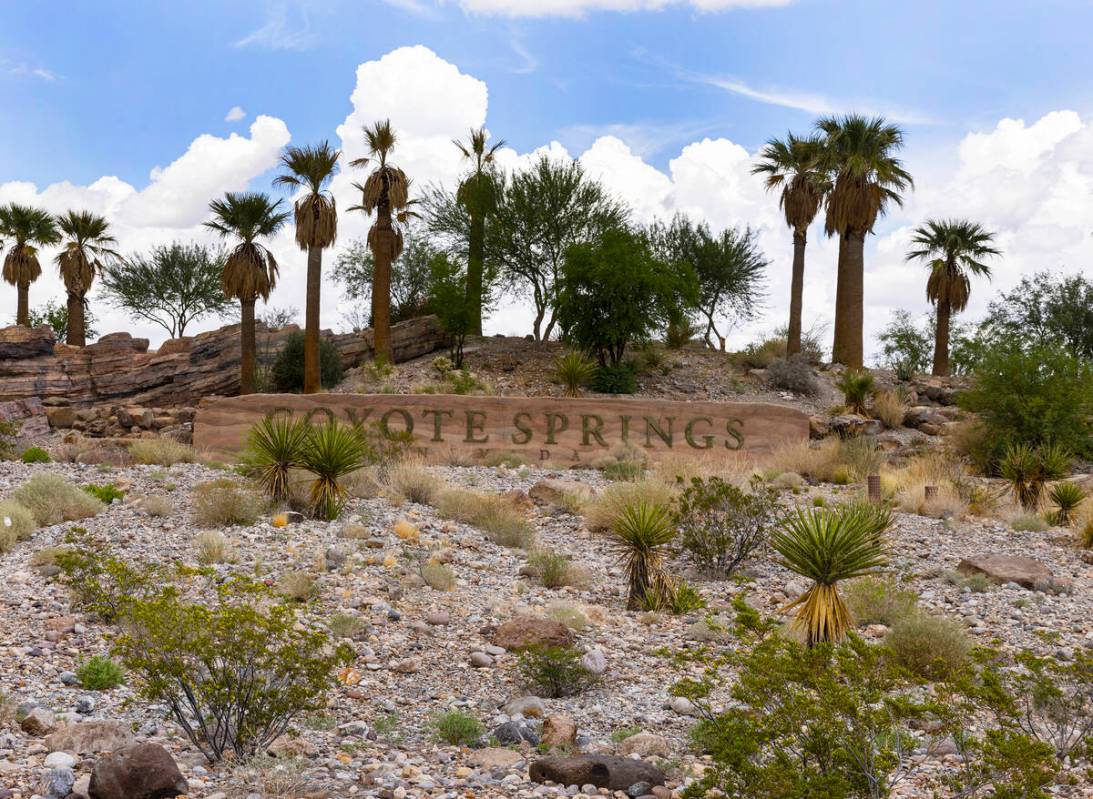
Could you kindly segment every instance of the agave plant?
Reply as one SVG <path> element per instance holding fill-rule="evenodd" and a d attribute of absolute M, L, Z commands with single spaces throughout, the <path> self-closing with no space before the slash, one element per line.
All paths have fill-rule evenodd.
<path fill-rule="evenodd" d="M 308 436 L 302 452 L 302 466 L 314 476 L 309 489 L 309 502 L 311 514 L 316 518 L 332 520 L 337 518 L 345 504 L 348 494 L 341 481 L 345 476 L 362 468 L 368 464 L 370 449 L 360 430 L 356 426 L 339 424 L 336 420 L 331 420 L 326 424 L 313 429 Z"/>
<path fill-rule="evenodd" d="M 249 465 L 254 469 L 254 475 L 267 494 L 277 502 L 287 502 L 291 494 L 289 477 L 291 469 L 304 466 L 304 454 L 311 430 L 309 423 L 303 418 L 296 419 L 282 414 L 266 416 L 252 428 L 248 436 L 249 454 Z"/>
<path fill-rule="evenodd" d="M 887 508 L 858 503 L 833 510 L 824 508 L 800 509 L 788 515 L 771 539 L 772 548 L 781 556 L 780 564 L 814 583 L 808 590 L 788 606 L 787 610 L 797 608 L 792 626 L 804 631 L 809 646 L 824 642 L 838 642 L 844 639 L 853 622 L 851 612 L 838 591 L 838 582 L 874 573 L 886 564 L 882 533 L 891 525 L 891 513 Z"/>
<path fill-rule="evenodd" d="M 641 502 L 623 509 L 608 532 L 609 539 L 623 562 L 628 582 L 628 609 L 641 609 L 651 597 L 667 597 L 671 590 L 671 582 L 664 565 L 665 550 L 675 537 L 675 529 L 669 509 L 664 506 Z"/>
<path fill-rule="evenodd" d="M 1048 444 L 1037 447 L 1033 447 L 1026 444 L 1011 444 L 1005 451 L 999 463 L 999 474 L 1009 482 L 1015 497 L 1025 510 L 1035 512 L 1042 503 L 1047 481 L 1063 476 L 1069 467 L 1071 455 L 1062 447 L 1055 444 Z"/>
<path fill-rule="evenodd" d="M 843 392 L 845 403 L 849 410 L 862 415 L 866 415 L 866 402 L 873 390 L 875 382 L 873 376 L 866 372 L 853 370 L 847 370 L 841 377 L 836 385 Z"/>
<path fill-rule="evenodd" d="M 580 396 L 582 387 L 591 380 L 597 367 L 582 354 L 577 352 L 569 352 L 557 359 L 554 375 L 555 380 L 565 387 L 566 396 L 574 397 Z"/>
<path fill-rule="evenodd" d="M 1064 481 L 1057 484 L 1052 488 L 1049 497 L 1055 508 L 1051 518 L 1056 525 L 1063 526 L 1070 524 L 1075 512 L 1084 500 L 1086 496 L 1081 486 L 1073 482 Z"/>

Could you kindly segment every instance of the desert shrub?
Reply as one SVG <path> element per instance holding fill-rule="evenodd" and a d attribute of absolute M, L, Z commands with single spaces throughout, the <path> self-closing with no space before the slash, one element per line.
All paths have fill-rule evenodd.
<path fill-rule="evenodd" d="M 14 456 L 16 449 L 16 441 L 21 424 L 10 420 L 0 420 L 0 459 L 8 459 Z"/>
<path fill-rule="evenodd" d="M 897 391 L 886 390 L 878 392 L 873 398 L 873 415 L 889 429 L 895 429 L 902 426 L 906 417 L 907 405 Z"/>
<path fill-rule="evenodd" d="M 860 436 L 839 441 L 837 458 L 839 465 L 844 466 L 848 471 L 849 475 L 853 481 L 863 481 L 868 475 L 878 474 L 887 459 L 885 453 L 878 445 L 876 439 L 870 436 Z M 838 476 L 837 468 L 833 478 Z"/>
<path fill-rule="evenodd" d="M 978 423 L 983 429 L 980 445 L 972 454 L 980 468 L 992 474 L 1009 448 L 1020 445 L 1033 448 L 1051 444 L 1064 444 L 1077 456 L 1093 455 L 1093 363 L 1079 359 L 1060 347 L 1044 345 L 1024 350 L 1014 347 L 998 347 L 989 351 L 975 373 L 972 388 L 957 397 L 961 406 L 978 414 Z"/>
<path fill-rule="evenodd" d="M 886 563 L 882 536 L 891 524 L 891 512 L 880 506 L 860 504 L 840 507 L 836 510 L 821 509 L 797 510 L 787 516 L 772 536 L 771 544 L 780 557 L 779 564 L 814 582 L 812 586 L 789 606 L 797 608 L 792 627 L 804 632 L 808 643 L 843 640 L 853 623 L 850 612 L 838 590 L 837 583 L 873 573 Z"/>
<path fill-rule="evenodd" d="M 1078 510 L 1072 524 L 1080 545 L 1086 548 L 1093 548 L 1093 501 L 1086 501 Z"/>
<path fill-rule="evenodd" d="M 192 512 L 197 525 L 204 527 L 248 526 L 254 524 L 265 509 L 265 503 L 262 497 L 243 483 L 229 478 L 216 478 L 218 479 L 196 485 L 191 494 Z"/>
<path fill-rule="evenodd" d="M 501 497 L 458 489 L 450 489 L 440 492 L 435 501 L 438 514 L 442 517 L 473 526 L 483 531 L 497 544 L 508 547 L 526 548 L 534 541 L 534 530 L 528 520 Z"/>
<path fill-rule="evenodd" d="M 1048 522 L 1040 515 L 1036 513 L 1026 512 L 1015 515 L 1010 521 L 1010 528 L 1017 532 L 1043 532 L 1049 528 Z"/>
<path fill-rule="evenodd" d="M 932 483 L 916 482 L 905 485 L 896 496 L 896 503 L 901 510 L 918 515 L 936 518 L 962 518 L 969 510 L 969 504 L 956 487 L 948 483 Z M 935 485 L 938 489 L 936 496 L 926 499 L 925 489 L 927 485 Z"/>
<path fill-rule="evenodd" d="M 304 379 L 304 362 L 305 334 L 301 331 L 293 331 L 287 337 L 283 347 L 277 355 L 270 369 L 270 375 L 274 388 L 281 392 L 298 392 L 303 389 Z M 342 370 L 339 352 L 332 342 L 324 337 L 319 338 L 320 381 L 323 388 L 331 388 L 341 380 Z"/>
<path fill-rule="evenodd" d="M 771 473 L 778 474 L 788 471 L 796 472 L 813 481 L 828 481 L 839 462 L 840 442 L 834 438 L 827 438 L 814 444 L 806 440 L 780 445 L 763 458 L 763 463 Z"/>
<path fill-rule="evenodd" d="M 569 352 L 556 359 L 553 378 L 555 382 L 563 386 L 567 396 L 580 396 L 582 388 L 590 382 L 595 372 L 595 364 L 580 352 Z"/>
<path fill-rule="evenodd" d="M 110 690 L 125 683 L 124 670 L 106 656 L 97 655 L 92 657 L 79 666 L 75 672 L 83 688 L 87 690 L 98 691 Z"/>
<path fill-rule="evenodd" d="M 707 602 L 701 593 L 685 580 L 671 580 L 661 591 L 653 590 L 647 593 L 642 603 L 642 609 L 646 611 L 667 611 L 674 615 L 683 615 L 707 607 Z"/>
<path fill-rule="evenodd" d="M 194 546 L 197 560 L 200 564 L 209 565 L 225 562 L 229 560 L 229 540 L 218 531 L 210 530 L 198 533 L 194 539 Z"/>
<path fill-rule="evenodd" d="M 963 623 L 954 619 L 919 612 L 909 614 L 895 621 L 884 640 L 885 646 L 892 650 L 897 662 L 916 676 L 933 681 L 950 679 L 960 671 L 968 662 L 971 645 Z"/>
<path fill-rule="evenodd" d="M 37 526 L 33 513 L 16 500 L 9 499 L 0 501 L 0 553 L 6 552 L 13 548 L 17 542 L 30 538 Z"/>
<path fill-rule="evenodd" d="M 83 486 L 83 490 L 105 504 L 110 504 L 115 500 L 119 500 L 125 497 L 125 492 L 112 483 L 105 484 L 90 484 Z"/>
<path fill-rule="evenodd" d="M 149 439 L 142 439 L 132 442 L 129 446 L 129 453 L 136 464 L 169 466 L 179 463 L 191 463 L 196 461 L 196 453 L 191 446 L 165 437 Z"/>
<path fill-rule="evenodd" d="M 577 695 L 597 684 L 601 678 L 583 666 L 581 652 L 571 647 L 555 647 L 537 647 L 526 650 L 521 654 L 518 663 L 518 669 L 526 687 L 536 695 L 546 698 L 560 698 Z"/>
<path fill-rule="evenodd" d="M 431 505 L 444 483 L 425 469 L 423 463 L 417 461 L 407 460 L 388 466 L 385 477 L 385 484 L 394 494 L 406 501 L 424 505 Z"/>
<path fill-rule="evenodd" d="M 303 466 L 303 454 L 311 429 L 309 422 L 303 417 L 296 419 L 284 414 L 266 416 L 252 427 L 248 434 L 247 450 L 243 458 L 244 468 L 259 484 L 267 495 L 275 502 L 287 502 L 292 494 L 290 480 L 292 471 Z"/>
<path fill-rule="evenodd" d="M 588 616 L 578 606 L 565 602 L 552 602 L 547 606 L 546 613 L 547 618 L 562 624 L 577 632 L 585 629 L 589 623 Z"/>
<path fill-rule="evenodd" d="M 165 517 L 171 515 L 173 511 L 173 506 L 169 499 L 165 497 L 157 495 L 148 495 L 140 498 L 136 504 L 138 508 L 151 517 Z"/>
<path fill-rule="evenodd" d="M 62 475 L 48 473 L 35 474 L 12 494 L 14 500 L 31 512 L 38 526 L 48 526 L 95 516 L 104 509 L 103 503 L 66 480 Z"/>
<path fill-rule="evenodd" d="M 743 366 L 756 369 L 766 369 L 777 360 L 786 358 L 787 344 L 785 336 L 773 336 L 750 344 L 743 350 L 735 355 L 734 360 Z"/>
<path fill-rule="evenodd" d="M 1070 524 L 1076 511 L 1086 498 L 1085 492 L 1078 483 L 1068 482 L 1058 482 L 1050 491 L 1049 498 L 1054 508 L 1051 515 L 1052 521 L 1055 525 L 1065 526 Z"/>
<path fill-rule="evenodd" d="M 591 381 L 591 387 L 595 392 L 610 394 L 635 394 L 637 390 L 636 372 L 628 361 L 617 364 L 602 365 L 595 368 Z"/>
<path fill-rule="evenodd" d="M 446 565 L 437 561 L 429 560 L 420 567 L 421 578 L 434 590 L 445 592 L 452 591 L 456 583 L 456 577 L 452 569 Z"/>
<path fill-rule="evenodd" d="M 354 639 L 366 629 L 366 624 L 363 619 L 359 616 L 342 613 L 337 613 L 330 617 L 328 624 L 329 629 L 332 636 L 337 639 L 347 638 Z"/>
<path fill-rule="evenodd" d="M 766 543 L 770 527 L 776 520 L 778 512 L 777 492 L 753 480 L 751 493 L 747 493 L 717 477 L 705 479 L 693 478 L 677 500 L 673 522 L 682 535 L 682 548 L 706 571 L 731 576 L 743 562 Z"/>
<path fill-rule="evenodd" d="M 350 497 L 361 499 L 375 498 L 381 495 L 382 489 L 375 475 L 375 471 L 371 468 L 364 468 L 346 475 L 342 482 L 343 486 Z M 384 470 L 385 474 L 391 466 Z"/>
<path fill-rule="evenodd" d="M 944 580 L 951 585 L 958 587 L 963 591 L 965 589 L 970 593 L 985 593 L 992 590 L 997 586 L 985 575 L 980 573 L 965 575 L 956 571 L 946 571 L 943 575 Z"/>
<path fill-rule="evenodd" d="M 917 604 L 917 595 L 915 591 L 902 587 L 891 577 L 872 575 L 855 579 L 847 582 L 843 589 L 844 598 L 854 621 L 859 626 L 881 624 L 890 627 L 915 612 Z"/>
<path fill-rule="evenodd" d="M 398 538 L 403 541 L 409 544 L 416 544 L 420 542 L 421 532 L 419 528 L 407 519 L 399 519 L 393 524 L 392 528 Z"/>
<path fill-rule="evenodd" d="M 641 609 L 650 603 L 658 608 L 671 589 L 669 576 L 665 565 L 666 549 L 676 536 L 671 513 L 668 507 L 641 502 L 624 508 L 607 534 L 609 543 L 623 565 L 627 580 L 629 609 Z"/>
<path fill-rule="evenodd" d="M 94 541 L 87 544 L 69 547 L 56 555 L 56 561 L 61 570 L 61 581 L 73 592 L 74 604 L 98 616 L 104 621 L 110 623 L 118 620 L 128 603 L 147 598 L 168 579 L 161 570 L 148 564 L 132 564 L 115 556 Z"/>
<path fill-rule="evenodd" d="M 453 746 L 473 746 L 485 733 L 485 727 L 474 717 L 459 710 L 452 710 L 439 715 L 433 719 L 431 725 L 435 736 L 438 740 Z"/>
<path fill-rule="evenodd" d="M 353 426 L 341 424 L 332 419 L 325 424 L 313 429 L 307 439 L 302 452 L 301 463 L 312 476 L 308 490 L 308 504 L 311 515 L 324 520 L 337 519 L 349 497 L 342 481 L 346 476 L 368 465 L 370 458 L 370 448 L 361 431 Z"/>
<path fill-rule="evenodd" d="M 528 555 L 528 568 L 537 581 L 546 588 L 557 588 L 569 585 L 576 585 L 583 582 L 581 572 L 571 561 L 568 555 L 551 550 L 538 548 L 530 551 Z"/>
<path fill-rule="evenodd" d="M 245 760 L 261 752 L 288 729 L 298 715 L 321 707 L 336 667 L 354 658 L 349 646 L 330 647 L 327 634 L 300 624 L 291 606 L 270 600 L 261 586 L 236 579 L 217 587 L 215 601 L 208 606 L 184 601 L 169 587 L 146 599 L 131 600 L 124 612 L 126 623 L 115 642 L 115 652 L 129 671 L 140 676 L 139 691 L 148 700 L 165 706 L 193 745 L 211 762 L 218 762 L 228 755 Z"/>
<path fill-rule="evenodd" d="M 645 480 L 634 482 L 617 482 L 606 487 L 601 493 L 586 504 L 583 510 L 588 528 L 595 532 L 603 532 L 611 529 L 624 511 L 643 502 L 659 505 L 668 506 L 675 500 L 676 492 L 672 487 L 658 480 Z"/>
<path fill-rule="evenodd" d="M 47 463 L 51 461 L 51 457 L 45 449 L 35 446 L 26 448 L 20 457 L 23 463 Z"/>
<path fill-rule="evenodd" d="M 317 584 L 313 577 L 306 572 L 297 570 L 282 573 L 278 578 L 275 585 L 275 589 L 278 594 L 286 599 L 296 602 L 305 602 L 317 596 L 319 592 Z"/>
<path fill-rule="evenodd" d="M 1021 443 L 1010 445 L 1004 452 L 998 464 L 998 471 L 1001 477 L 1009 482 L 1015 498 L 1024 509 L 1035 512 L 1042 504 L 1045 487 L 1048 481 L 1064 476 L 1069 468 L 1070 458 L 1067 452 L 1059 445 L 1053 443 L 1035 447 Z"/>
<path fill-rule="evenodd" d="M 875 381 L 871 374 L 854 370 L 845 370 L 836 383 L 836 387 L 844 394 L 844 403 L 851 412 L 866 415 L 866 404 L 874 388 Z"/>
<path fill-rule="evenodd" d="M 814 396 L 819 393 L 819 386 L 811 367 L 806 357 L 798 352 L 788 357 L 774 359 L 767 367 L 767 378 L 772 386 L 806 396 Z"/>
<path fill-rule="evenodd" d="M 606 464 L 601 471 L 605 478 L 614 481 L 633 481 L 640 480 L 645 474 L 647 466 L 644 462 L 631 460 L 619 460 Z"/>

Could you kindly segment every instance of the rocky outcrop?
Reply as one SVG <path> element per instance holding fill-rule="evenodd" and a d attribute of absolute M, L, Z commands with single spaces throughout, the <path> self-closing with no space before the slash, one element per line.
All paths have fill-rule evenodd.
<path fill-rule="evenodd" d="M 239 325 L 232 325 L 194 336 L 166 341 L 157 351 L 149 352 L 147 339 L 133 338 L 129 333 L 114 333 L 103 336 L 96 343 L 80 348 L 56 343 L 50 328 L 7 327 L 0 330 L 0 401 L 39 399 L 48 407 L 85 408 L 96 405 L 109 404 L 160 408 L 193 404 L 205 396 L 238 394 L 239 362 Z M 392 327 L 393 359 L 400 362 L 424 355 L 444 345 L 445 336 L 435 315 L 406 321 Z M 372 330 L 357 333 L 337 334 L 323 333 L 340 352 L 343 368 L 351 368 L 372 357 L 373 347 Z M 260 363 L 271 364 L 291 333 L 299 328 L 292 326 L 271 332 L 259 324 L 257 345 Z M 72 426 L 77 417 L 67 410 L 50 412 L 58 427 Z"/>

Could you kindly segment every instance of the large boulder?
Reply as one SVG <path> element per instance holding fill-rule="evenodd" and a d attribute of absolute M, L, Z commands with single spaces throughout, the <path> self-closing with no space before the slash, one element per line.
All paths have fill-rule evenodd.
<path fill-rule="evenodd" d="M 21 439 L 28 439 L 48 435 L 50 431 L 50 425 L 46 410 L 39 398 L 35 397 L 30 398 L 0 402 L 0 421 L 14 422 L 18 427 L 18 434 Z"/>
<path fill-rule="evenodd" d="M 82 755 L 108 753 L 135 743 L 135 739 L 128 724 L 118 721 L 94 719 L 76 724 L 70 724 L 62 727 L 48 736 L 44 744 L 52 751 L 62 751 Z"/>
<path fill-rule="evenodd" d="M 492 643 L 507 650 L 519 651 L 531 648 L 558 646 L 570 646 L 574 641 L 574 635 L 568 627 L 556 621 L 528 615 L 520 615 L 506 622 L 496 629 L 492 637 Z"/>
<path fill-rule="evenodd" d="M 93 767 L 89 789 L 89 799 L 167 799 L 187 793 L 188 785 L 170 754 L 161 745 L 144 743 L 131 745 L 100 757 Z"/>
<path fill-rule="evenodd" d="M 47 324 L 34 328 L 19 326 L 12 326 L 0 329 L 0 360 L 34 358 L 53 355 L 54 351 L 55 337 L 53 330 Z"/>
<path fill-rule="evenodd" d="M 540 758 L 529 765 L 530 780 L 541 783 L 551 782 L 566 786 L 573 785 L 583 786 L 589 784 L 614 791 L 625 791 L 637 783 L 646 783 L 651 786 L 663 785 L 667 777 L 661 770 L 650 764 L 636 759 L 602 755 L 576 755 L 578 756 Z"/>
<path fill-rule="evenodd" d="M 997 584 L 1014 583 L 1030 590 L 1053 591 L 1065 590 L 1068 581 L 1057 579 L 1045 564 L 1032 558 L 1021 556 L 994 554 L 981 554 L 961 560 L 957 567 L 958 572 L 967 575 L 981 574 Z"/>

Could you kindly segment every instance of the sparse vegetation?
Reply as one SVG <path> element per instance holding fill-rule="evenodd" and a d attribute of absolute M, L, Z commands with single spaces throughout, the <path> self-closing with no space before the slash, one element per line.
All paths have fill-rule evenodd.
<path fill-rule="evenodd" d="M 528 567 L 535 579 L 543 586 L 547 588 L 558 588 L 569 585 L 578 585 L 584 583 L 584 575 L 576 565 L 572 563 L 568 555 L 548 549 L 536 548 L 528 552 Z"/>
<path fill-rule="evenodd" d="M 485 727 L 474 717 L 459 710 L 452 710 L 436 716 L 431 723 L 435 735 L 438 740 L 453 746 L 473 746 L 485 733 Z"/>
<path fill-rule="evenodd" d="M 901 427 L 905 420 L 907 412 L 907 405 L 898 391 L 886 390 L 878 392 L 874 395 L 872 409 L 873 415 L 889 429 L 895 429 Z"/>
<path fill-rule="evenodd" d="M 588 670 L 582 663 L 582 654 L 572 647 L 554 647 L 534 647 L 520 654 L 518 669 L 526 687 L 538 696 L 549 698 L 560 698 L 577 695 L 594 686 L 600 681 L 599 675 Z"/>
<path fill-rule="evenodd" d="M 852 412 L 863 415 L 867 415 L 867 402 L 874 389 L 875 381 L 872 375 L 866 372 L 851 370 L 845 370 L 836 383 L 837 388 L 843 393 L 845 406 Z"/>
<path fill-rule="evenodd" d="M 496 543 L 504 547 L 527 548 L 534 542 L 534 531 L 529 521 L 501 497 L 459 489 L 446 489 L 436 497 L 436 509 L 440 516 L 473 526 L 483 531 Z"/>
<path fill-rule="evenodd" d="M 456 577 L 451 567 L 433 560 L 429 560 L 420 567 L 421 577 L 430 587 L 437 591 L 446 592 L 453 590 L 456 583 Z"/>
<path fill-rule="evenodd" d="M 385 478 L 385 483 L 389 490 L 397 496 L 406 501 L 424 505 L 432 504 L 444 484 L 441 480 L 426 470 L 422 462 L 411 460 L 404 460 L 387 467 Z"/>
<path fill-rule="evenodd" d="M 258 494 L 240 481 L 229 478 L 217 478 L 217 479 L 197 485 L 191 494 L 192 510 L 195 522 L 202 527 L 248 526 L 254 524 L 265 509 L 265 502 Z"/>
<path fill-rule="evenodd" d="M 140 439 L 129 445 L 129 453 L 136 464 L 170 466 L 178 463 L 194 463 L 197 459 L 196 454 L 192 447 L 169 438 L 162 437 L 150 439 Z"/>
<path fill-rule="evenodd" d="M 660 506 L 670 506 L 676 497 L 676 491 L 664 482 L 657 480 L 643 480 L 632 482 L 617 482 L 609 486 L 582 508 L 588 528 L 594 532 L 604 532 L 612 529 L 616 522 L 627 509 L 644 502 Z"/>
<path fill-rule="evenodd" d="M 968 662 L 971 645 L 963 624 L 957 620 L 915 611 L 896 620 L 884 640 L 884 644 L 893 651 L 898 663 L 917 676 L 933 681 L 949 679 L 957 675 Z"/>
<path fill-rule="evenodd" d="M 20 458 L 23 463 L 31 464 L 32 463 L 48 463 L 52 460 L 48 451 L 40 447 L 32 446 L 24 450 Z"/>
<path fill-rule="evenodd" d="M 773 387 L 781 389 L 805 396 L 814 396 L 819 393 L 820 388 L 807 357 L 799 352 L 787 357 L 774 359 L 767 366 L 767 378 Z"/>
<path fill-rule="evenodd" d="M 0 501 L 0 554 L 9 551 L 19 542 L 30 538 L 37 526 L 33 513 L 15 499 Z"/>
<path fill-rule="evenodd" d="M 694 478 L 678 498 L 672 523 L 681 533 L 683 548 L 705 571 L 727 577 L 732 575 L 748 558 L 766 544 L 770 528 L 775 522 L 779 513 L 776 491 L 762 485 L 760 481 L 753 481 L 750 494 L 717 477 L 705 479 Z"/>
<path fill-rule="evenodd" d="M 282 573 L 276 581 L 276 592 L 286 599 L 296 602 L 305 602 L 317 596 L 318 592 L 318 587 L 314 578 L 306 572 L 297 570 Z"/>
<path fill-rule="evenodd" d="M 33 516 L 38 526 L 49 526 L 68 521 L 74 521 L 94 516 L 103 510 L 104 506 L 102 502 L 77 487 L 58 474 L 52 473 L 41 473 L 33 476 L 13 493 L 13 499 L 28 510 Z"/>
<path fill-rule="evenodd" d="M 125 496 L 125 492 L 112 483 L 105 484 L 90 484 L 83 486 L 83 490 L 103 503 L 108 505 L 117 500 L 122 500 Z"/>
<path fill-rule="evenodd" d="M 231 559 L 229 552 L 230 543 L 224 535 L 214 529 L 198 533 L 194 540 L 194 545 L 197 561 L 203 565 L 210 565 L 227 562 Z"/>
<path fill-rule="evenodd" d="M 83 689 L 94 691 L 103 691 L 115 688 L 125 683 L 124 670 L 107 657 L 102 655 L 95 655 L 83 663 L 75 672 Z"/>
<path fill-rule="evenodd" d="M 890 627 L 915 612 L 917 604 L 917 595 L 915 591 L 903 587 L 891 576 L 871 575 L 848 581 L 842 589 L 845 601 L 855 624 L 859 626 L 878 624 Z"/>

